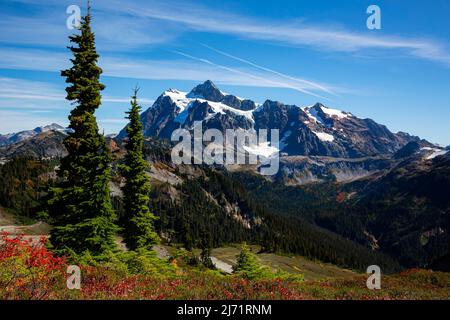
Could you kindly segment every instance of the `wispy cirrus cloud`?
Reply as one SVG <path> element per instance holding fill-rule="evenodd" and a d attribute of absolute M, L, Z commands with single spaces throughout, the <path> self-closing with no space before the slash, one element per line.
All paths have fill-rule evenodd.
<path fill-rule="evenodd" d="M 244 76 L 249 78 L 254 79 L 263 83 L 268 83 L 264 86 L 270 87 L 272 86 L 292 89 L 309 95 L 324 99 L 328 99 L 305 89 L 299 86 L 293 85 L 286 82 L 282 82 L 278 81 L 265 77 L 254 75 L 254 74 L 242 71 L 235 68 L 232 68 L 218 64 L 206 59 L 197 57 L 178 51 L 173 50 L 174 53 L 193 60 L 222 69 L 229 72 Z"/>
<path fill-rule="evenodd" d="M 14 106 L 15 109 L 57 109 L 62 107 L 64 102 L 64 97 L 55 85 L 46 82 L 26 80 L 22 79 L 5 77 L 0 77 L 0 108 L 10 108 Z M 46 104 L 36 103 L 40 101 L 45 101 Z"/>
<path fill-rule="evenodd" d="M 217 64 L 209 60 L 179 52 L 175 53 L 188 59 L 176 60 L 163 60 L 141 59 L 103 55 L 99 62 L 106 76 L 112 77 L 153 80 L 175 80 L 202 81 L 209 79 L 222 84 L 243 86 L 285 88 L 296 90 L 317 97 L 322 97 L 315 92 L 329 93 L 332 89 L 330 85 L 324 84 L 319 85 L 306 82 L 299 84 L 297 80 L 287 79 L 275 74 L 270 74 L 265 71 L 259 72 L 246 68 L 233 68 Z M 14 49 L 0 48 L 0 68 L 24 70 L 34 70 L 56 72 L 69 66 L 68 54 L 34 49 L 23 49 L 17 53 Z"/>
<path fill-rule="evenodd" d="M 124 118 L 102 118 L 98 120 L 99 123 L 106 124 L 119 124 L 123 126 L 125 126 L 127 124 L 128 120 Z"/>
<path fill-rule="evenodd" d="M 45 47 L 61 48 L 67 45 L 67 37 L 75 32 L 66 27 L 67 12 L 64 10 L 75 2 L 62 0 L 57 2 L 49 1 L 16 1 L 28 4 L 30 8 L 22 13 L 11 15 L 0 12 L 0 32 L 0 43 Z M 92 22 L 93 27 L 96 31 L 96 46 L 103 51 L 128 51 L 140 47 L 146 47 L 169 42 L 180 36 L 183 32 L 178 26 L 166 23 L 162 29 L 157 20 L 142 17 L 132 16 L 111 10 L 100 10 L 95 12 L 95 17 Z"/>
<path fill-rule="evenodd" d="M 15 132 L 32 128 L 54 122 L 63 125 L 67 125 L 67 114 L 72 107 L 65 99 L 64 89 L 52 83 L 14 78 L 0 76 L 0 134 Z M 122 126 L 126 124 L 127 120 L 118 118 L 113 121 L 111 118 L 100 118 L 99 122 L 102 128 L 106 128 L 110 129 L 112 125 L 115 131 L 120 130 Z M 111 103 L 115 105 L 119 104 L 123 106 L 128 106 L 131 99 L 130 97 L 121 97 L 104 95 L 102 98 L 102 103 Z M 152 99 L 140 98 L 138 102 L 148 104 L 153 103 Z"/>
<path fill-rule="evenodd" d="M 66 119 L 48 115 L 48 112 L 39 112 L 43 114 L 41 115 L 38 113 L 32 114 L 19 110 L 2 110 L 0 107 L 0 119 L 2 119 L 0 127 L 0 134 L 4 134 L 8 133 L 17 132 L 22 130 L 26 130 L 40 126 L 44 126 L 50 123 L 58 123 L 64 126 L 67 122 Z"/>
<path fill-rule="evenodd" d="M 282 78 L 296 82 L 305 85 L 313 87 L 331 94 L 334 94 L 330 89 L 318 83 L 295 77 L 285 74 L 269 68 L 255 63 L 245 59 L 236 56 L 225 52 L 200 42 L 200 45 L 229 58 L 233 59 L 256 68 L 276 75 Z"/>
<path fill-rule="evenodd" d="M 424 59 L 435 61 L 450 66 L 450 52 L 447 43 L 439 42 L 424 38 L 415 38 L 410 36 L 376 35 L 348 30 L 343 27 L 339 28 L 327 26 L 321 26 L 294 21 L 261 20 L 227 12 L 218 12 L 203 6 L 176 1 L 152 1 L 151 5 L 144 6 L 142 0 L 129 1 L 125 4 L 119 5 L 121 1 L 111 0 L 106 4 L 101 5 L 101 10 L 115 10 L 120 8 L 120 11 L 136 16 L 167 21 L 184 25 L 186 28 L 200 32 L 214 32 L 235 35 L 244 38 L 305 47 L 312 47 L 320 50 L 346 52 L 353 52 L 370 49 L 402 50 L 409 55 Z M 146 5 L 150 1 L 145 0 Z"/>
<path fill-rule="evenodd" d="M 14 108 L 25 109 L 59 109 L 67 107 L 68 103 L 65 99 L 64 90 L 55 85 L 54 84 L 40 81 L 33 81 L 15 78 L 0 77 L 0 108 L 12 105 L 11 101 L 14 100 Z M 116 103 L 129 103 L 131 98 L 129 97 L 118 97 L 105 95 L 101 98 L 103 102 Z M 143 98 L 138 99 L 142 103 L 153 103 L 154 100 Z M 46 102 L 46 104 L 33 103 L 35 101 L 39 101 L 42 100 Z M 27 100 L 31 100 L 32 102 L 28 104 Z"/>
<path fill-rule="evenodd" d="M 204 44 L 199 44 L 216 53 L 242 63 L 245 67 L 231 67 L 183 52 L 185 60 L 142 59 L 130 56 L 129 52 L 136 48 L 145 48 L 154 44 L 172 43 L 185 32 L 209 32 L 226 34 L 253 40 L 303 47 L 310 47 L 318 50 L 359 53 L 367 49 L 378 49 L 399 50 L 412 56 L 440 62 L 450 67 L 450 55 L 444 44 L 429 40 L 395 36 L 377 36 L 367 33 L 357 33 L 342 28 L 338 29 L 308 24 L 296 21 L 263 20 L 228 12 L 213 10 L 204 6 L 184 1 L 134 0 L 126 1 L 111 0 L 96 2 L 94 8 L 94 19 L 97 41 L 105 53 L 100 62 L 106 76 L 138 79 L 181 80 L 203 81 L 210 78 L 218 83 L 243 86 L 287 88 L 323 99 L 323 95 L 334 95 L 338 90 L 349 91 L 323 82 L 286 74 L 238 56 Z M 62 47 L 67 41 L 67 34 L 71 33 L 65 26 L 66 13 L 62 9 L 74 2 L 66 0 L 48 0 L 44 2 L 35 0 L 15 0 L 36 7 L 45 6 L 31 15 L 11 17 L 0 14 L 0 25 L 6 32 L 0 33 L 0 42 Z M 32 70 L 58 71 L 67 67 L 69 62 L 69 52 L 17 48 L 2 48 L 0 52 L 0 68 Z M 107 54 L 118 50 L 125 54 L 121 57 Z"/>
<path fill-rule="evenodd" d="M 186 32 L 205 32 L 232 35 L 242 38 L 292 46 L 307 47 L 330 52 L 358 52 L 366 50 L 381 49 L 400 51 L 414 57 L 439 62 L 450 67 L 450 51 L 448 43 L 423 37 L 388 35 L 376 35 L 369 32 L 356 32 L 335 24 L 321 25 L 302 22 L 300 18 L 294 21 L 268 19 L 264 20 L 231 12 L 221 11 L 190 2 L 178 0 L 130 0 L 125 2 L 121 0 L 96 1 L 94 8 L 96 29 L 99 45 L 108 50 L 123 50 L 174 41 Z M 44 43 L 58 37 L 58 45 L 64 38 L 65 12 L 60 9 L 73 3 L 73 0 L 46 0 L 45 5 L 49 7 L 47 11 L 28 18 L 19 17 L 13 18 L 5 17 L 4 22 L 0 22 L 1 29 L 11 31 L 0 34 L 0 41 L 39 41 Z M 42 0 L 15 0 L 30 5 L 42 6 Z M 28 26 L 32 26 L 33 33 L 29 32 Z M 22 35 L 14 38 L 14 34 Z M 15 21 L 9 19 L 20 19 Z"/>

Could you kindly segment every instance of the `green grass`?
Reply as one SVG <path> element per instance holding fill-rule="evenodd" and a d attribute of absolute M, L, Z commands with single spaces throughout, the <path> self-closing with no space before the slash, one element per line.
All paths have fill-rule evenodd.
<path fill-rule="evenodd" d="M 317 261 L 312 261 L 300 256 L 293 256 L 281 255 L 270 253 L 257 254 L 257 255 L 263 265 L 268 266 L 275 270 L 279 269 L 286 272 L 293 273 L 300 273 L 304 275 L 306 280 L 315 280 L 331 278 L 346 278 L 355 276 L 357 273 L 351 270 L 343 269 L 331 264 L 324 263 Z M 240 251 L 239 245 L 213 249 L 211 255 L 231 265 L 235 264 L 236 258 Z M 252 245 L 251 248 L 254 253 L 258 252 L 260 247 Z"/>
<path fill-rule="evenodd" d="M 323 263 L 319 261 L 313 261 L 300 256 L 292 256 L 269 253 L 261 253 L 257 255 L 262 265 L 270 267 L 274 271 L 280 270 L 286 272 L 294 274 L 303 274 L 306 280 L 313 280 L 349 278 L 359 274 L 353 270 L 344 269 L 328 263 Z M 236 244 L 225 247 L 216 248 L 212 249 L 212 256 L 230 265 L 234 265 L 236 262 L 236 258 L 240 251 L 240 244 Z M 160 245 L 165 248 L 171 256 L 175 256 L 177 251 L 176 246 L 164 245 Z M 253 253 L 259 253 L 260 247 L 252 244 L 250 247 Z M 200 249 L 195 249 L 193 250 L 196 255 L 200 254 Z"/>

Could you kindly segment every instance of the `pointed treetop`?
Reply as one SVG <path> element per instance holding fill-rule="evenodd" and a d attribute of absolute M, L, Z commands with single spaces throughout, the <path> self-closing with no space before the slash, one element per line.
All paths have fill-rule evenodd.
<path fill-rule="evenodd" d="M 139 84 L 136 84 L 133 90 L 133 94 L 132 98 L 136 99 L 138 93 L 140 89 L 141 88 L 137 85 Z"/>

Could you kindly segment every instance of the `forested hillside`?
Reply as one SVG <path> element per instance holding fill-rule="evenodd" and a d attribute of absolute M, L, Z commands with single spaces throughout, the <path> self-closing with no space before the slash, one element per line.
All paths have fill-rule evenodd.
<path fill-rule="evenodd" d="M 290 186 L 266 181 L 260 177 L 246 173 L 235 173 L 234 178 L 241 182 L 258 203 L 267 206 L 273 214 L 301 218 L 375 250 L 385 252 L 394 257 L 405 267 L 426 267 L 432 265 L 434 260 L 446 255 L 450 251 L 449 227 L 450 201 L 448 195 L 450 188 L 450 157 L 441 157 L 425 163 L 417 158 L 405 160 L 387 174 L 346 184 L 334 183 L 311 184 L 299 187 Z"/>
<path fill-rule="evenodd" d="M 27 218 L 36 218 L 39 211 L 43 209 L 43 197 L 52 183 L 54 178 L 54 174 L 53 169 L 55 165 L 55 161 L 44 161 L 31 158 L 17 158 L 0 165 L 0 205 L 8 209 L 19 216 Z"/>

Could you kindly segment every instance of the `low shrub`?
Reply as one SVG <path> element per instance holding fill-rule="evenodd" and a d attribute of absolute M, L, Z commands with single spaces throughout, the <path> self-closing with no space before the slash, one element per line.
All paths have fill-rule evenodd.
<path fill-rule="evenodd" d="M 65 278 L 66 262 L 64 258 L 54 256 L 45 246 L 47 239 L 43 236 L 38 243 L 27 240 L 22 236 L 11 236 L 6 233 L 2 233 L 0 243 L 0 298 L 5 299 L 47 299 L 51 297 L 53 292 L 58 289 L 65 286 Z"/>

